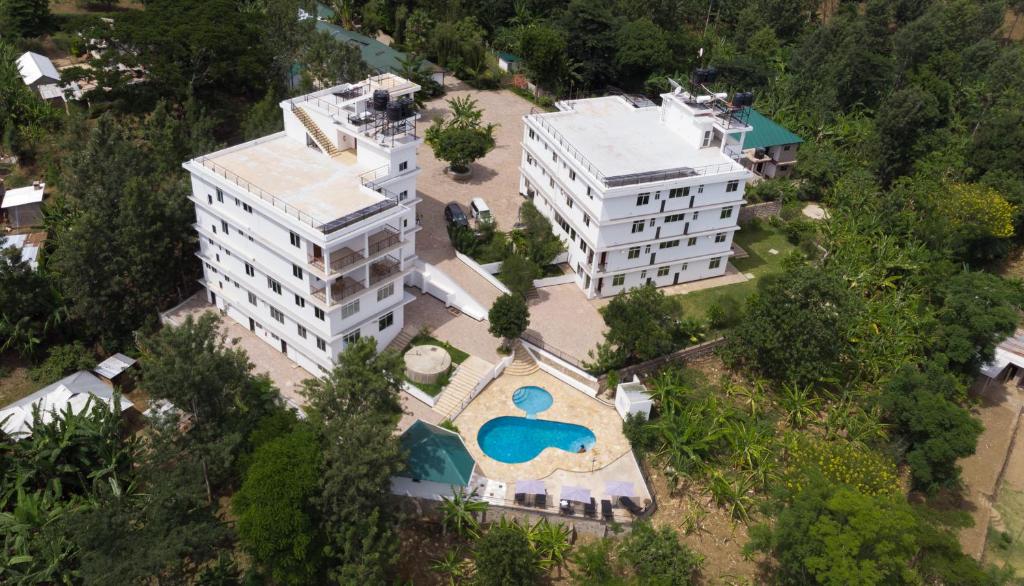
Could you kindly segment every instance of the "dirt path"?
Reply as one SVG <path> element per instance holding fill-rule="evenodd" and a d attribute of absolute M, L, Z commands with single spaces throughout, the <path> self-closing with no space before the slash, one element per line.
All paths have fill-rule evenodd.
<path fill-rule="evenodd" d="M 1019 414 L 1024 404 L 1024 398 L 1014 385 L 1005 385 L 980 377 L 972 392 L 980 398 L 981 404 L 975 412 L 986 428 L 979 439 L 975 454 L 960 461 L 965 488 L 964 493 L 966 500 L 964 506 L 974 520 L 974 525 L 960 531 L 960 539 L 964 552 L 980 560 L 984 552 L 989 522 L 993 515 L 992 500 L 1014 438 L 1014 431 L 1019 425 Z M 1019 490 L 1024 488 L 1024 465 L 1006 465 L 1006 483 L 1015 482 Z M 1024 458 L 1024 446 L 1015 450 L 1018 458 Z M 1024 434 L 1017 433 L 1014 443 L 1020 444 Z"/>

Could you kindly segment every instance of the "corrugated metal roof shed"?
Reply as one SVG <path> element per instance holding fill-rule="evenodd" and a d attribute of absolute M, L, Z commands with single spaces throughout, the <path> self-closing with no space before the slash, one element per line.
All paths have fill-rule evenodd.
<path fill-rule="evenodd" d="M 742 149 L 763 148 L 781 145 L 796 144 L 804 142 L 799 136 L 793 133 L 757 111 L 751 107 L 748 116 L 748 124 L 753 127 L 752 131 L 746 133 L 743 144 Z"/>

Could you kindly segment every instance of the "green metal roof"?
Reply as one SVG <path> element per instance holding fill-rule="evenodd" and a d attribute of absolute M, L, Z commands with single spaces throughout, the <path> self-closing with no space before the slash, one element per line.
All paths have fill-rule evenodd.
<path fill-rule="evenodd" d="M 417 420 L 400 437 L 401 447 L 409 453 L 406 469 L 399 475 L 423 481 L 428 481 L 457 486 L 468 486 L 475 466 L 475 462 L 457 433 Z"/>
<path fill-rule="evenodd" d="M 372 70 L 383 73 L 398 73 L 402 72 L 401 61 L 407 55 L 375 39 L 356 32 L 347 30 L 339 26 L 324 22 L 318 21 L 316 25 L 317 30 L 325 31 L 338 41 L 345 42 L 360 49 L 362 59 Z M 434 70 L 438 67 L 431 63 L 424 61 L 423 65 L 429 70 Z"/>
<path fill-rule="evenodd" d="M 496 51 L 497 56 L 503 60 L 509 63 L 517 62 L 522 59 L 518 56 L 507 52 L 501 51 Z"/>
<path fill-rule="evenodd" d="M 743 144 L 742 149 L 761 148 L 782 145 L 803 143 L 803 139 L 750 107 L 747 121 L 749 125 L 753 127 L 752 131 L 746 133 Z"/>

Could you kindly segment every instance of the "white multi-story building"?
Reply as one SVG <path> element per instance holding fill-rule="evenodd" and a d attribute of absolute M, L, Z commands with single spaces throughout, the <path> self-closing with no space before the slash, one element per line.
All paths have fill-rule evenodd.
<path fill-rule="evenodd" d="M 738 162 L 744 133 L 751 129 L 744 120 L 745 109 L 730 105 L 723 94 L 697 96 L 679 89 L 663 96 L 662 105 L 637 106 L 625 97 L 617 96 L 558 102 L 559 112 L 526 115 L 520 189 L 553 224 L 568 248 L 568 262 L 577 275 L 576 281 L 589 298 L 607 296 L 646 283 L 664 286 L 722 275 L 726 270 L 746 183 L 752 174 Z"/>
<path fill-rule="evenodd" d="M 204 280 L 209 301 L 311 372 L 329 369 L 346 344 L 365 336 L 376 337 L 379 349 L 388 344 L 404 326 L 403 306 L 413 299 L 404 292 L 403 283 L 415 260 L 417 148 L 422 141 L 416 131 L 416 116 L 409 102 L 419 86 L 389 73 L 357 83 L 341 85 L 282 102 L 284 131 L 187 161 L 183 166 L 191 175 Z"/>

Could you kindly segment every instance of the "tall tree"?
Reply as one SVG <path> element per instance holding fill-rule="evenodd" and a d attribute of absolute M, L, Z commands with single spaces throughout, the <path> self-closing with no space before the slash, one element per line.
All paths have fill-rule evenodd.
<path fill-rule="evenodd" d="M 352 45 L 337 40 L 330 33 L 323 31 L 315 31 L 310 36 L 303 50 L 301 57 L 308 73 L 316 84 L 320 87 L 327 87 L 345 82 L 355 82 L 366 77 L 370 71 L 368 66 L 363 62 L 359 49 Z"/>

